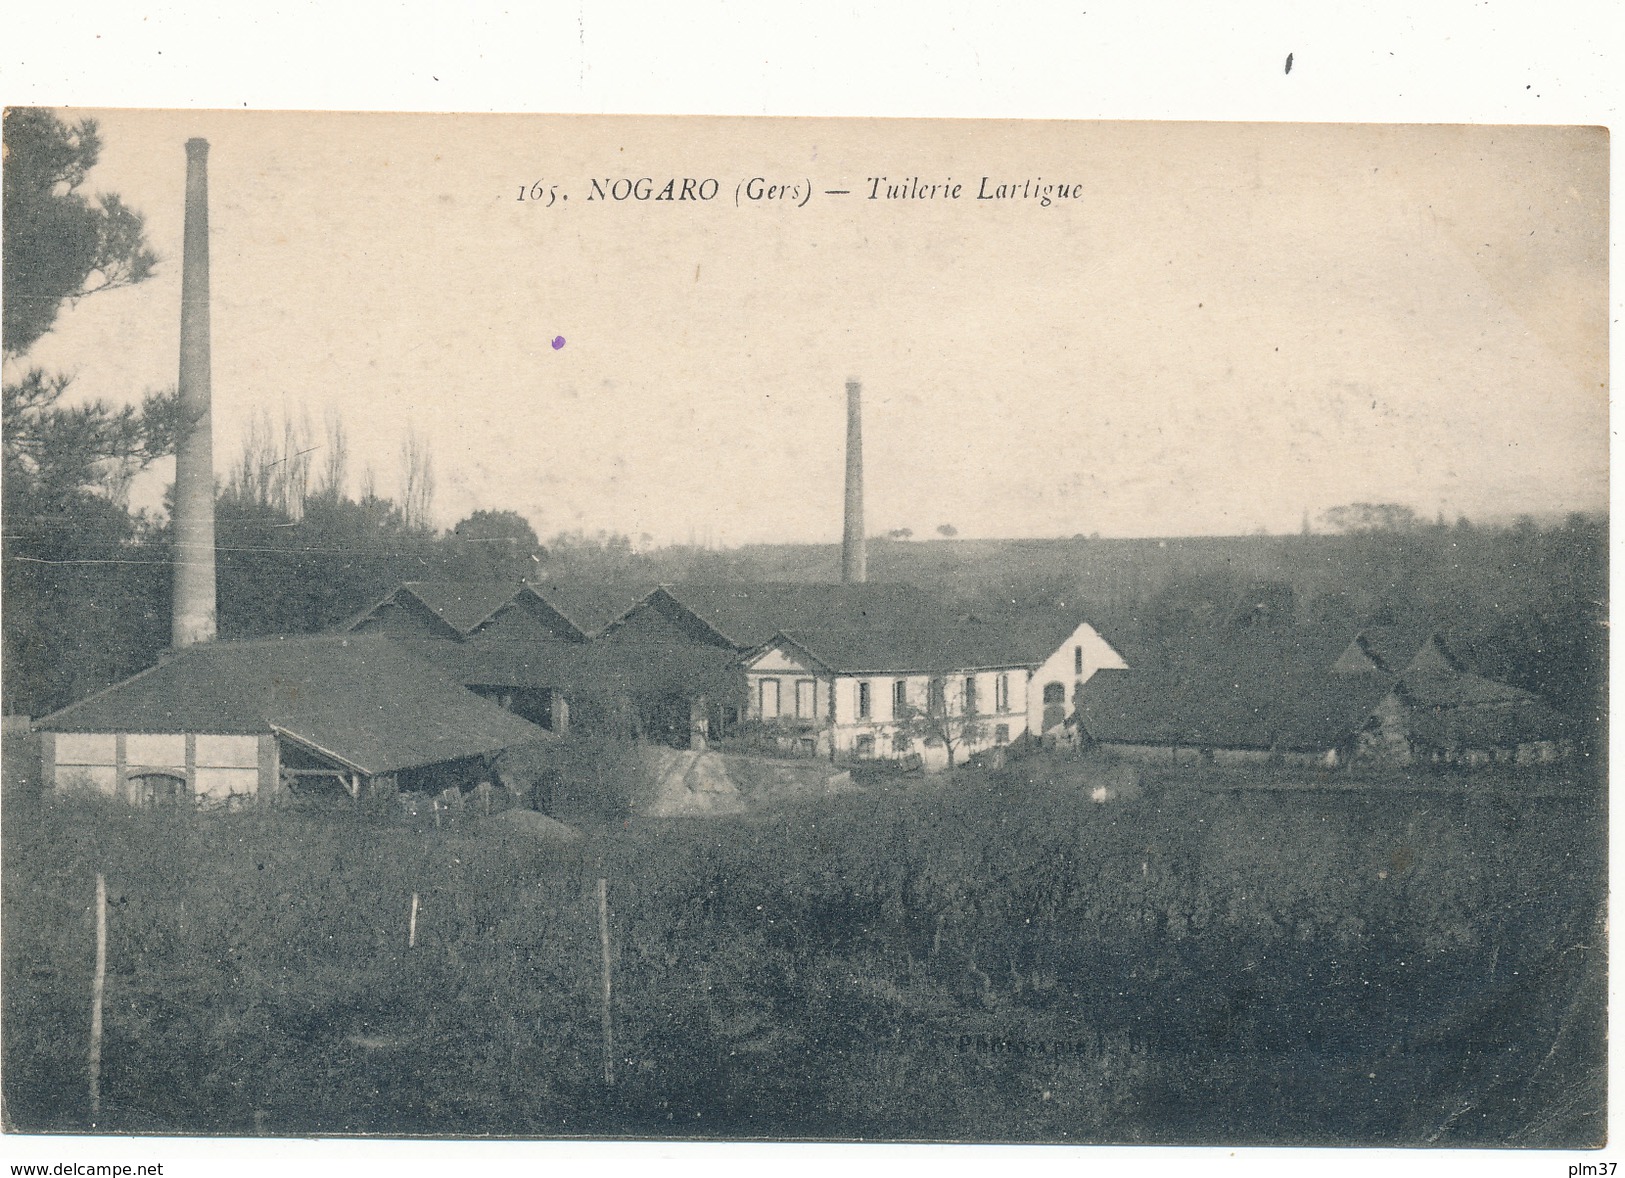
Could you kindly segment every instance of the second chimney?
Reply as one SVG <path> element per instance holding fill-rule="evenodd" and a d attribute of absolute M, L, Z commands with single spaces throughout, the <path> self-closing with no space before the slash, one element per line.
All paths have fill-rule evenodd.
<path fill-rule="evenodd" d="M 861 386 L 857 379 L 849 378 L 846 383 L 847 401 L 847 432 L 845 482 L 845 505 L 842 559 L 842 582 L 848 584 L 866 582 L 866 550 L 864 524 L 863 493 Z"/>
<path fill-rule="evenodd" d="M 216 583 L 210 334 L 209 245 L 207 169 L 208 141 L 195 137 L 186 142 L 187 163 L 182 272 L 179 383 L 179 400 L 195 422 L 177 450 L 173 521 L 174 571 L 172 614 L 172 645 L 177 648 L 212 640 L 216 635 Z"/>

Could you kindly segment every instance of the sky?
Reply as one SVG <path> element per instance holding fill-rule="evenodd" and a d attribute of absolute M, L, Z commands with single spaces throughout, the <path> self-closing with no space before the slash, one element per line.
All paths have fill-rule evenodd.
<path fill-rule="evenodd" d="M 868 531 L 956 529 L 961 536 L 1180 535 L 1294 531 L 1336 504 L 1376 500 L 1476 520 L 1607 506 L 1607 133 L 1591 127 L 479 116 L 74 110 L 100 120 L 105 147 L 89 188 L 117 192 L 143 213 L 162 264 L 155 279 L 71 306 L 22 362 L 77 373 L 76 395 L 124 401 L 175 382 L 186 138 L 210 139 L 216 470 L 225 473 L 254 418 L 342 416 L 350 438 L 352 486 L 370 465 L 381 493 L 395 491 L 408 432 L 428 443 L 436 467 L 436 522 L 447 527 L 477 508 L 519 510 L 543 537 L 580 527 L 667 542 L 835 541 L 841 529 L 845 378 L 863 380 Z M 589 200 L 618 178 L 717 180 L 712 201 Z M 875 179 L 963 185 L 958 199 L 870 199 Z M 1068 199 L 976 199 L 1027 182 L 1068 185 Z M 133 489 L 136 504 L 156 505 L 173 464 L 163 464 Z M 794 187 L 789 199 L 750 201 L 738 187 L 753 178 Z"/>
<path fill-rule="evenodd" d="M 1362 498 L 1450 497 L 1472 512 L 1600 502 L 1605 422 L 1594 375 L 1604 344 L 1600 148 L 1553 131 L 1518 132 L 1556 145 L 1521 157 L 1506 134 L 1407 148 L 1339 161 L 1322 127 L 1286 128 L 1253 155 L 1274 171 L 1324 168 L 1313 208 L 1292 211 L 1293 184 L 1261 178 L 1293 233 L 1289 248 L 1259 232 L 1221 299 L 1205 297 L 1223 261 L 1202 238 L 1256 188 L 1179 208 L 1175 182 L 1196 188 L 1208 158 L 1242 154 L 1223 124 L 1206 124 L 1188 160 L 1078 148 L 1103 193 L 1081 219 L 1101 249 L 1076 255 L 1077 282 L 1050 295 L 1051 313 L 1078 304 L 1068 340 L 1046 340 L 1023 364 L 1047 362 L 1053 385 L 988 365 L 963 376 L 917 340 L 971 321 L 975 347 L 1019 347 L 979 321 L 1001 314 L 999 299 L 931 309 L 895 339 L 861 319 L 844 343 L 863 337 L 910 382 L 882 393 L 882 369 L 788 356 L 810 432 L 768 496 L 760 478 L 741 510 L 742 437 L 770 436 L 799 406 L 786 394 L 746 401 L 731 384 L 744 352 L 720 345 L 690 360 L 727 426 L 721 439 L 657 477 L 638 470 L 609 495 L 603 455 L 629 434 L 585 421 L 606 378 L 630 390 L 645 354 L 581 369 L 580 290 L 550 286 L 564 255 L 596 246 L 586 220 L 518 253 L 526 274 L 507 288 L 445 287 L 453 314 L 432 322 L 431 288 L 407 290 L 382 319 L 331 306 L 330 291 L 372 292 L 367 267 L 413 257 L 417 283 L 457 226 L 442 216 L 416 253 L 389 248 L 387 238 L 421 231 L 422 202 L 378 172 L 373 132 L 337 146 L 307 127 L 347 240 L 289 184 L 301 143 L 266 144 L 221 115 L 104 116 L 110 139 L 98 185 L 126 193 L 144 210 L 168 266 L 147 286 L 81 303 L 29 359 L 79 371 L 81 386 L 115 398 L 174 381 L 184 138 L 201 132 L 214 140 L 217 458 L 224 465 L 248 416 L 264 407 L 342 402 L 385 474 L 410 414 L 423 428 L 497 437 L 500 477 L 465 496 L 526 508 L 545 532 L 577 512 L 627 532 L 663 516 L 677 539 L 709 528 L 724 538 L 839 536 L 840 383 L 850 367 L 869 384 L 872 526 L 956 526 L 1012 535 L 1295 529 L 1304 509 Z M 1102 0 L 1073 4 L 752 5 L 716 0 L 664 6 L 593 0 L 564 5 L 383 3 L 143 6 L 88 0 L 72 11 L 14 5 L 1 51 L 6 102 L 132 107 L 579 111 L 1097 117 L 1505 124 L 1616 123 L 1622 72 L 1598 6 L 1515 0 L 1325 5 Z M 410 1171 L 445 1165 L 450 1144 L 264 1140 L 225 1155 L 240 1173 Z M 553 333 L 569 341 L 522 371 L 537 389 L 576 388 L 578 406 L 545 434 L 503 429 L 464 406 L 474 390 L 511 385 L 512 367 L 482 353 Z M 648 1160 L 697 1172 L 897 1167 L 898 1156 L 808 1145 L 646 1150 Z M 442 182 L 467 214 L 496 205 L 510 184 L 559 172 L 558 139 L 519 129 L 481 170 Z M 1367 1173 L 1369 1150 L 1183 1150 L 1167 1159 L 1189 1169 Z M 621 1142 L 608 1160 L 589 1143 L 479 1143 L 480 1166 L 529 1173 L 542 1161 L 613 1165 L 641 1147 Z M 939 380 L 1024 401 L 1019 429 L 957 409 L 912 379 L 927 369 Z M 363 379 L 397 353 L 426 358 L 425 337 L 453 379 L 424 364 L 416 405 Z M 753 345 L 779 326 L 756 311 L 787 313 L 765 273 L 745 297 L 714 297 L 718 316 L 745 301 Z M 873 312 L 923 303 L 934 258 L 908 255 L 913 268 Z M 161 1155 L 219 1170 L 225 1139 L 169 1139 Z M 1001 1153 L 1029 1172 L 1075 1172 L 1075 1149 Z M 896 149 L 859 163 L 904 175 L 931 163 L 900 133 Z M 1090 1149 L 1086 1162 L 1097 1173 L 1144 1169 L 1146 1151 Z M 458 324 L 506 292 L 514 303 L 473 346 Z M 643 339 L 659 321 L 633 313 L 659 293 L 643 271 L 622 327 Z M 1485 1172 L 1526 1173 L 1534 1154 L 1503 1149 L 1472 1158 Z M 77 1157 L 128 1163 L 128 1141 L 77 1138 Z M 990 277 L 1022 311 L 1043 301 L 1023 287 L 1013 261 Z M 941 1147 L 926 1164 L 968 1173 L 992 1155 Z M 948 407 L 882 424 L 881 396 Z M 1144 217 L 1180 231 L 1162 255 L 1133 235 Z M 1347 251 L 1375 297 L 1335 290 Z M 1436 1164 L 1413 1151 L 1387 1151 L 1374 1160 L 1391 1171 Z M 1270 285 L 1286 269 L 1320 300 L 1295 302 Z M 889 444 L 901 472 L 881 494 L 874 456 Z M 1408 425 L 1376 413 L 1361 385 L 1380 386 Z M 1296 434 L 1267 411 L 1284 400 L 1310 420 Z M 238 258 L 234 323 L 221 301 L 230 256 Z M 1094 500 L 1059 493 L 1067 478 L 1100 480 Z M 1220 382 L 1251 417 L 1196 395 Z M 479 217 L 466 216 L 463 248 L 482 254 Z M 1197 494 L 1161 493 L 1171 463 Z M 273 252 L 296 276 L 247 267 Z M 451 440 L 438 434 L 442 480 L 453 473 Z M 1379 345 L 1412 323 L 1403 357 Z M 1031 512 L 1033 487 L 1055 495 L 1050 513 Z M 448 524 L 460 509 L 442 485 L 438 514 Z M 550 471 L 570 495 L 535 484 Z M 875 241 L 895 224 L 868 219 Z"/>

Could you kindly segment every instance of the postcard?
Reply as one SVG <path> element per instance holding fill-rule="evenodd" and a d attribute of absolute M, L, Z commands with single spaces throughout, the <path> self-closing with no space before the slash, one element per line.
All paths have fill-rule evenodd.
<path fill-rule="evenodd" d="M 1600 127 L 12 109 L 5 118 L 5 1112 L 10 1133 L 259 1138 L 898 1142 L 1585 1149 L 1605 1142 L 1609 137 Z"/>

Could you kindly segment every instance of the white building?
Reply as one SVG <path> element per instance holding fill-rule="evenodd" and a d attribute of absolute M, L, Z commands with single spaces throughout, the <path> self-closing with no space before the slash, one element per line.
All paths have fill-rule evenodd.
<path fill-rule="evenodd" d="M 839 759 L 892 759 L 918 755 L 930 770 L 964 762 L 967 756 L 1055 728 L 1073 712 L 1077 688 L 1099 668 L 1126 666 L 1120 655 L 1087 623 L 1056 624 L 1055 618 L 1029 618 L 904 627 L 851 626 L 779 633 L 744 660 L 747 683 L 746 717 L 775 727 L 807 753 Z"/>
<path fill-rule="evenodd" d="M 969 649 L 987 636 L 976 626 L 946 631 L 827 631 L 815 636 L 780 634 L 745 660 L 748 718 L 779 727 L 808 753 L 840 759 L 902 758 L 917 753 L 930 769 L 963 762 L 969 754 L 1019 738 L 1027 731 L 1029 669 L 1006 651 Z"/>
<path fill-rule="evenodd" d="M 1028 728 L 1034 735 L 1041 735 L 1061 726 L 1076 713 L 1081 688 L 1098 670 L 1127 669 L 1128 664 L 1117 650 L 1090 624 L 1063 617 L 1052 618 L 1031 617 L 1003 623 L 1018 635 L 1018 645 L 1032 657 L 1041 657 L 1032 668 L 1028 707 Z"/>

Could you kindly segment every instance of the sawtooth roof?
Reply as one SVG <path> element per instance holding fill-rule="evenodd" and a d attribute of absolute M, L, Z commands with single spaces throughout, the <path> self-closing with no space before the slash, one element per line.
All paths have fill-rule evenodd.
<path fill-rule="evenodd" d="M 546 731 L 469 692 L 440 665 L 387 638 L 364 635 L 316 635 L 237 642 L 212 642 L 192 646 L 135 676 L 39 720 L 38 727 L 51 731 L 143 733 L 282 733 L 336 757 L 368 775 L 463 759 L 546 737 Z"/>
<path fill-rule="evenodd" d="M 1460 662 L 1444 643 L 1435 629 L 1429 626 L 1368 626 L 1360 629 L 1333 665 L 1338 672 L 1377 670 L 1393 675 L 1402 675 L 1414 670 L 1464 670 Z"/>
<path fill-rule="evenodd" d="M 598 638 L 612 625 L 623 618 L 656 589 L 654 582 L 637 583 L 593 582 L 549 582 L 529 583 L 528 589 L 578 630 L 585 639 Z"/>
<path fill-rule="evenodd" d="M 336 631 L 347 632 L 356 630 L 388 604 L 410 604 L 426 611 L 457 636 L 468 636 L 520 593 L 523 587 L 519 582 L 484 581 L 421 580 L 404 582 L 385 597 L 337 626 Z"/>

